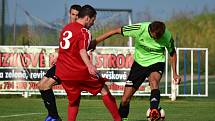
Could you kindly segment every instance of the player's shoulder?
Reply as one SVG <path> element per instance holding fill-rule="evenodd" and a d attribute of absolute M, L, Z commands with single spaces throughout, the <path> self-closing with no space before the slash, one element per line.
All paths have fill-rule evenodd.
<path fill-rule="evenodd" d="M 147 23 L 145 22 L 137 22 L 139 23 L 134 23 L 130 25 L 131 24 L 123 26 L 122 29 L 126 31 L 127 29 L 127 31 L 130 30 L 142 30 L 146 28 L 147 28 Z"/>
<path fill-rule="evenodd" d="M 68 23 L 67 26 L 66 24 L 64 28 L 73 27 L 78 28 L 82 28 L 84 26 L 77 22 L 70 22 L 72 23 Z"/>
<path fill-rule="evenodd" d="M 151 22 L 141 22 L 136 24 L 140 26 L 140 30 L 148 32 L 145 30 L 148 30 L 148 28 Z"/>
<path fill-rule="evenodd" d="M 68 27 L 72 26 L 72 23 L 69 23 L 65 25 L 64 28 L 68 28 Z"/>
<path fill-rule="evenodd" d="M 172 35 L 168 28 L 166 28 L 165 31 L 164 36 L 167 38 L 171 38 Z"/>
<path fill-rule="evenodd" d="M 66 25 L 65 26 L 63 29 L 63 31 L 68 31 L 77 32 L 82 31 L 80 30 L 84 27 L 76 22 L 72 22 L 74 23 L 70 23 Z"/>
<path fill-rule="evenodd" d="M 170 41 L 172 37 L 172 35 L 170 31 L 166 28 L 165 31 L 164 36 L 163 34 L 162 40 L 168 42 L 166 43 L 170 42 Z"/>
<path fill-rule="evenodd" d="M 135 26 L 139 26 L 140 28 L 140 29 L 144 30 L 145 29 L 149 27 L 147 26 L 149 26 L 151 22 L 141 22 L 133 24 Z"/>
<path fill-rule="evenodd" d="M 141 23 L 136 23 L 142 26 L 143 27 L 147 27 L 152 23 L 150 22 L 139 22 Z"/>
<path fill-rule="evenodd" d="M 90 30 L 86 28 L 82 27 L 84 28 L 81 28 L 81 32 L 84 33 L 90 33 Z"/>

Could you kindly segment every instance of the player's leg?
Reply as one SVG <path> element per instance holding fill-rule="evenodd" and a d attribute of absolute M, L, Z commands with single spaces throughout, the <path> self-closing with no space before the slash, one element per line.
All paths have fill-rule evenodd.
<path fill-rule="evenodd" d="M 111 114 L 114 120 L 115 121 L 121 121 L 121 118 L 119 114 L 117 105 L 115 97 L 111 95 L 111 94 L 107 86 L 107 85 L 104 84 L 104 86 L 101 91 L 102 99 L 104 104 Z"/>
<path fill-rule="evenodd" d="M 163 63 L 157 63 L 153 65 L 148 68 L 152 71 L 151 72 L 148 78 L 149 80 L 150 85 L 151 89 L 150 102 L 150 110 L 151 108 L 150 116 L 151 120 L 154 121 L 158 120 L 160 117 L 160 113 L 158 109 L 160 101 L 160 92 L 159 88 L 160 80 L 162 76 L 162 72 L 163 74 L 165 64 Z"/>
<path fill-rule="evenodd" d="M 55 97 L 52 89 L 52 86 L 56 84 L 56 80 L 52 78 L 49 77 L 53 77 L 53 76 L 55 72 L 55 67 L 53 67 L 49 69 L 46 74 L 40 81 L 38 84 L 38 87 L 40 91 L 42 99 L 43 99 L 44 103 L 45 106 L 48 112 L 48 117 L 51 116 L 53 118 L 61 120 L 60 119 L 60 118 L 58 114 L 56 103 Z"/>
<path fill-rule="evenodd" d="M 52 88 L 52 86 L 56 84 L 56 81 L 53 79 L 49 77 L 44 76 L 37 84 L 38 89 L 41 90 L 48 90 Z"/>
<path fill-rule="evenodd" d="M 160 73 L 156 72 L 152 72 L 149 77 L 148 79 L 149 79 L 151 89 L 150 102 L 150 108 L 158 108 L 160 100 L 160 94 L 159 85 L 161 77 Z"/>
<path fill-rule="evenodd" d="M 80 102 L 80 96 L 81 92 L 80 85 L 78 81 L 70 81 L 66 80 L 68 81 L 62 81 L 62 85 L 65 90 L 67 94 L 67 97 L 69 101 L 68 108 L 68 121 L 76 121 L 76 118 L 78 113 Z"/>
<path fill-rule="evenodd" d="M 121 100 L 119 110 L 120 115 L 122 119 L 123 120 L 127 120 L 129 112 L 130 106 L 130 101 L 133 95 L 136 91 L 137 89 L 133 87 L 129 86 L 125 86 L 124 92 L 122 97 Z"/>
<path fill-rule="evenodd" d="M 159 120 L 160 116 L 160 112 L 159 112 L 158 108 L 160 101 L 160 95 L 159 84 L 161 76 L 158 72 L 152 72 L 149 77 L 150 86 L 151 88 L 150 103 L 150 110 L 151 108 L 150 117 L 151 121 L 155 121 Z"/>
<path fill-rule="evenodd" d="M 120 105 L 119 110 L 121 116 L 123 120 L 125 119 L 127 120 L 129 112 L 130 105 L 130 101 L 134 93 L 138 90 L 139 86 L 140 86 L 147 76 L 148 72 L 147 74 L 147 69 L 143 67 L 136 62 L 134 60 L 134 63 L 132 65 L 131 70 L 129 74 L 128 78 L 126 82 L 124 91 L 123 96 L 122 96 Z"/>
<path fill-rule="evenodd" d="M 98 74 L 97 76 L 92 76 L 88 79 L 90 80 L 83 81 L 85 82 L 81 84 L 81 88 L 83 91 L 87 91 L 93 94 L 94 95 L 98 95 L 96 94 L 101 93 L 103 102 L 104 104 L 107 108 L 111 114 L 114 120 L 115 121 L 121 121 L 121 118 L 118 112 L 117 104 L 115 99 L 116 98 L 112 96 L 108 88 L 105 84 L 106 81 L 110 81 L 109 80 L 105 78 L 101 78 Z"/>
<path fill-rule="evenodd" d="M 58 110 L 57 112 L 56 100 L 52 89 L 51 87 L 57 82 L 54 79 L 45 77 L 40 81 L 43 83 L 38 84 L 38 85 L 41 95 L 42 98 L 45 106 L 48 112 L 48 115 L 52 117 L 53 118 L 58 119 L 59 117 Z"/>
<path fill-rule="evenodd" d="M 78 99 L 77 97 L 77 100 L 72 103 L 73 102 L 69 101 L 68 108 L 68 121 L 76 121 L 77 116 L 79 108 L 80 102 L 80 95 Z"/>
<path fill-rule="evenodd" d="M 160 101 L 160 93 L 159 86 L 161 75 L 157 72 L 152 72 L 149 77 L 150 86 L 151 88 L 150 103 L 150 110 L 151 108 L 150 117 L 151 121 L 155 121 L 159 120 L 160 116 L 160 112 L 159 112 L 158 108 Z"/>

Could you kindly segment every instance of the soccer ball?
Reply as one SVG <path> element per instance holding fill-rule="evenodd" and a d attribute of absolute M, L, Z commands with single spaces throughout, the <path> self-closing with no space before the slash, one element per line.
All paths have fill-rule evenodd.
<path fill-rule="evenodd" d="M 160 119 L 157 121 L 164 121 L 165 117 L 165 112 L 163 108 L 159 107 L 158 109 L 160 113 Z M 150 116 L 151 109 L 149 107 L 146 113 L 146 116 L 148 121 L 151 121 Z"/>

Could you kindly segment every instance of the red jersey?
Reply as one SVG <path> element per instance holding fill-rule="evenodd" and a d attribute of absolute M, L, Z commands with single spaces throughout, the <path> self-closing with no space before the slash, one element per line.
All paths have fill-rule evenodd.
<path fill-rule="evenodd" d="M 84 28 L 84 26 L 79 23 L 75 22 L 72 22 L 64 27 L 62 31 L 61 31 L 59 43 L 59 53 L 58 58 L 56 64 L 56 76 L 57 76 L 62 80 L 84 80 L 89 79 L 90 74 L 89 73 L 88 69 L 81 57 L 80 52 L 81 49 L 86 49 L 86 51 L 88 47 L 92 37 L 90 32 L 88 29 Z"/>

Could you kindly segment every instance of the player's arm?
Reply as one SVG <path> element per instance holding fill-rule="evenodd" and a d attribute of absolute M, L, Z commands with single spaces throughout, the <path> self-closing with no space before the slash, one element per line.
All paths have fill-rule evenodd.
<path fill-rule="evenodd" d="M 89 30 L 88 30 L 85 28 L 83 28 L 81 32 L 81 34 L 79 34 L 79 44 L 78 42 L 79 53 L 81 57 L 81 58 L 87 67 L 90 74 L 95 75 L 96 75 L 96 67 L 91 63 L 87 52 L 88 44 L 88 40 L 91 39 L 89 35 L 91 35 Z"/>
<path fill-rule="evenodd" d="M 177 75 L 176 69 L 177 57 L 175 49 L 170 53 L 170 62 L 172 67 L 173 73 L 173 75 Z"/>
<path fill-rule="evenodd" d="M 136 37 L 143 31 L 144 31 L 145 28 L 141 27 L 143 28 L 140 27 L 143 26 L 139 23 L 136 24 L 128 25 L 117 28 L 110 31 L 106 33 L 105 33 L 102 35 L 96 38 L 96 44 L 97 44 L 106 39 L 112 36 L 113 35 L 118 34 L 122 34 L 122 36 L 129 37 Z"/>
<path fill-rule="evenodd" d="M 103 34 L 96 38 L 97 39 L 92 40 L 88 48 L 88 50 L 95 50 L 97 44 L 101 42 L 102 41 L 103 41 L 108 38 L 112 36 L 113 35 L 117 34 L 121 34 L 121 27 L 119 28 L 117 28 Z"/>
<path fill-rule="evenodd" d="M 105 33 L 102 35 L 101 35 L 95 39 L 96 43 L 97 44 L 101 42 L 102 41 L 103 41 L 108 38 L 112 36 L 113 35 L 117 34 L 121 34 L 121 27 L 119 28 L 117 28 Z"/>
<path fill-rule="evenodd" d="M 118 34 L 122 34 L 122 36 L 129 37 L 137 37 L 141 32 L 145 30 L 144 26 L 143 28 L 142 25 L 139 23 L 136 24 L 128 25 L 117 28 L 105 33 L 102 35 L 101 35 L 98 37 L 93 41 L 91 43 L 88 50 L 91 50 L 89 49 L 93 50 L 95 49 L 97 44 L 112 36 L 113 35 Z"/>
<path fill-rule="evenodd" d="M 171 39 L 170 44 L 170 48 L 172 48 L 168 50 L 169 52 L 170 57 L 170 61 L 173 72 L 173 78 L 176 84 L 180 84 L 181 79 L 177 73 L 176 69 L 177 61 L 177 56 L 174 44 L 174 41 L 172 37 Z"/>
<path fill-rule="evenodd" d="M 92 64 L 91 63 L 88 56 L 86 49 L 81 49 L 80 52 L 81 57 L 83 61 L 86 65 L 88 68 L 89 73 L 93 75 L 96 75 L 97 70 L 96 69 L 94 65 Z"/>

